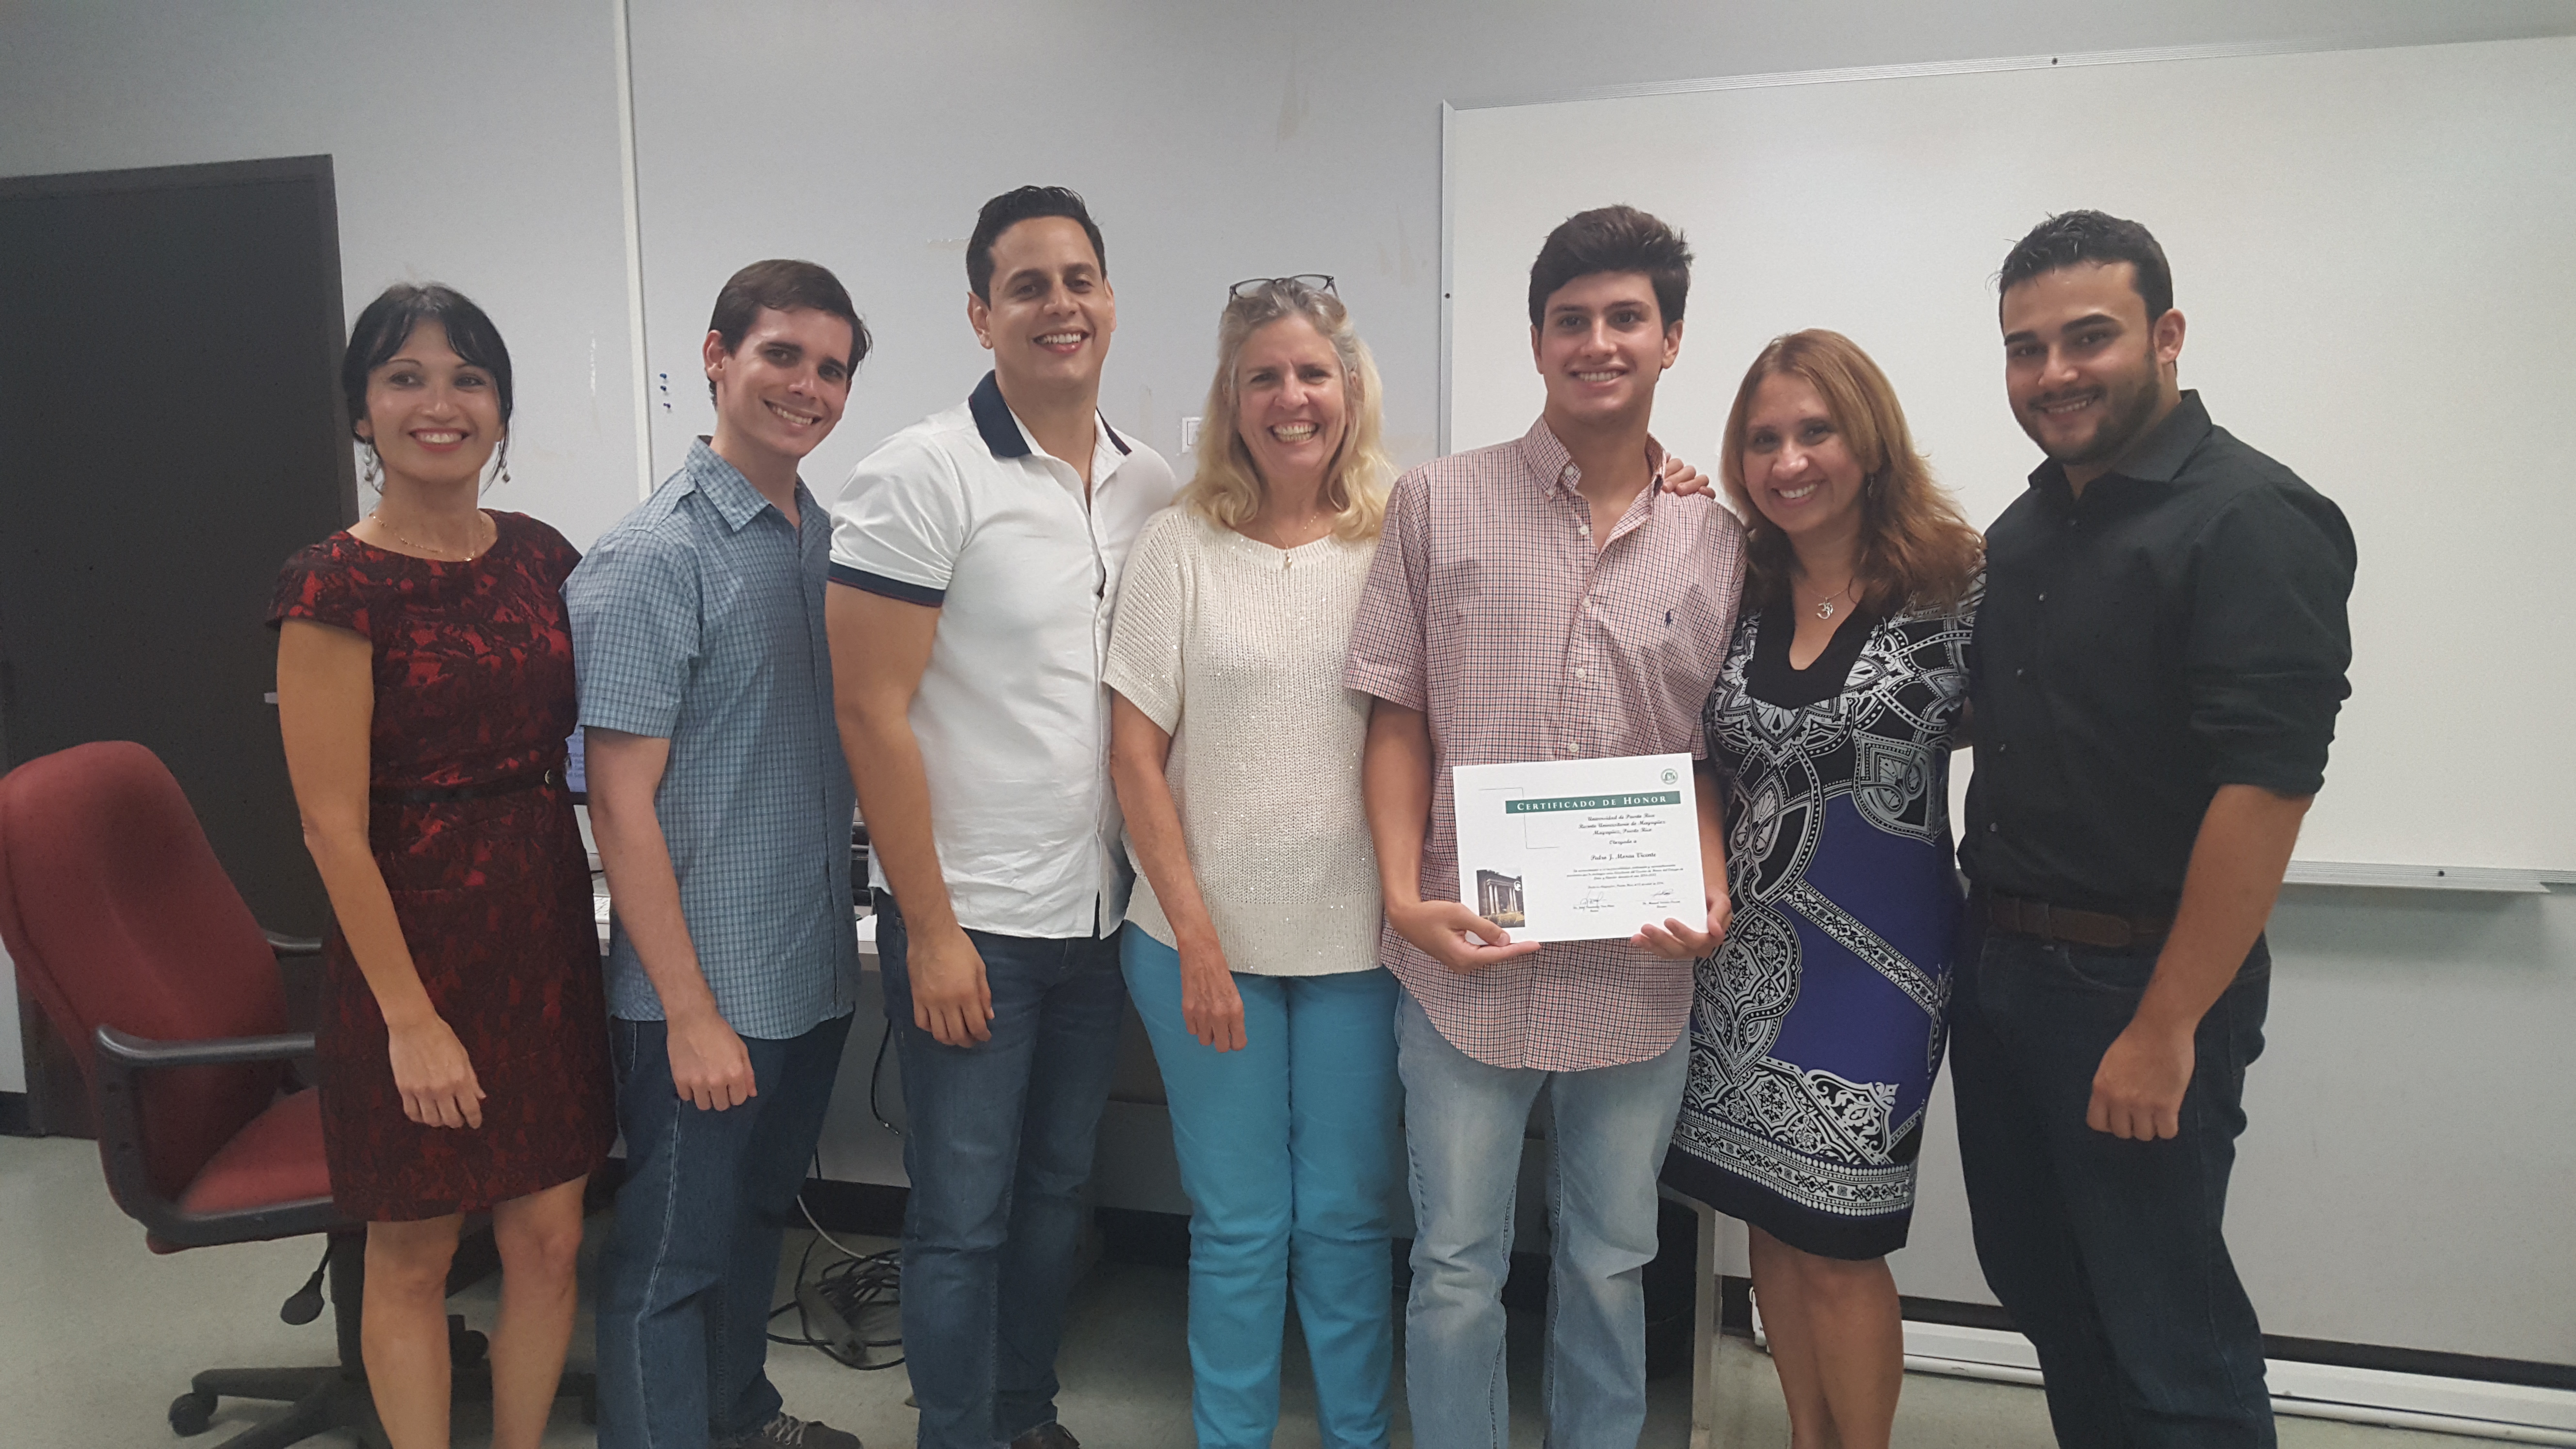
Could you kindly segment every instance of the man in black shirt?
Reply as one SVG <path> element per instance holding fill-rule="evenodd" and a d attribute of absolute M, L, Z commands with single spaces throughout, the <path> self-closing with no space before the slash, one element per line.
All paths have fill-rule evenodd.
<path fill-rule="evenodd" d="M 2262 931 L 2326 759 L 2350 654 L 2345 608 L 2356 561 L 2341 512 L 2284 467 L 2221 430 L 2176 378 L 2185 329 L 2162 250 L 2142 226 L 2090 211 L 2052 217 L 2014 247 L 2001 272 L 2007 390 L 2018 421 L 2049 458 L 1992 527 L 1971 684 L 1977 757 L 1960 857 L 1974 889 L 1955 983 L 1953 1065 L 1961 1147 L 1979 1257 L 1991 1287 L 2039 1351 L 2058 1442 L 2070 1446 L 2274 1445 L 2259 1325 L 2220 1235 L 2246 1068 L 2261 1048 L 2270 966 Z"/>

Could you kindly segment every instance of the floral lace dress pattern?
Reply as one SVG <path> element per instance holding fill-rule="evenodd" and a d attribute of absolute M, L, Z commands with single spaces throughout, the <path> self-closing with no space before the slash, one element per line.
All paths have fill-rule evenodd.
<path fill-rule="evenodd" d="M 601 969 L 586 859 L 562 772 L 576 708 L 571 646 L 560 589 L 579 555 L 553 528 L 524 515 L 496 512 L 497 539 L 473 562 L 439 562 L 381 550 L 341 532 L 302 551 L 285 566 L 269 620 L 305 619 L 356 632 L 373 645 L 370 840 L 409 949 L 432 1002 L 462 1041 L 485 1095 L 479 1130 L 434 1129 L 407 1120 L 390 1068 L 385 1020 L 336 923 L 327 938 L 318 1038 L 324 1131 L 333 1191 L 343 1213 L 366 1220 L 420 1219 L 486 1207 L 584 1175 L 602 1162 L 615 1133 Z M 418 798 L 464 791 L 472 798 Z"/>

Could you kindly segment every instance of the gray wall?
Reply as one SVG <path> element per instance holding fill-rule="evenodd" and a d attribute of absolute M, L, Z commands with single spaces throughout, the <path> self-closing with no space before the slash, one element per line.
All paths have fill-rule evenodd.
<path fill-rule="evenodd" d="M 2349 45 L 2576 31 L 2576 0 L 2431 6 L 2404 0 L 2157 0 L 2135 5 L 1832 3 L 1396 3 L 1079 5 L 1053 0 L 746 0 L 720 7 L 633 0 L 651 371 L 672 371 L 671 410 L 654 414 L 659 459 L 705 416 L 693 360 L 708 300 L 731 267 L 761 255 L 808 255 L 843 272 L 881 337 L 841 432 L 807 476 L 824 491 L 883 433 L 960 397 L 984 365 L 962 322 L 961 241 L 983 196 L 1029 179 L 1084 189 L 1106 225 L 1123 318 L 1105 399 L 1111 418 L 1169 451 L 1204 390 L 1212 320 L 1224 286 L 1242 275 L 1336 272 L 1386 374 L 1389 434 L 1407 461 L 1429 455 L 1437 396 L 1440 101 L 1551 97 L 1623 82 L 1994 55 L 2290 39 Z M 442 277 L 482 299 L 517 345 L 524 383 L 514 499 L 584 544 L 634 500 L 610 4 L 461 3 L 437 8 L 312 0 L 174 6 L 142 0 L 21 0 L 0 14 L 0 175 L 333 152 L 351 310 L 393 277 Z M 2576 1167 L 2559 1126 L 2576 1114 L 2576 1086 L 2557 1068 L 2576 1033 L 2576 900 L 2296 891 L 2277 914 L 2272 1048 L 2255 1073 L 2232 1234 L 2275 1332 L 2564 1361 L 2576 1358 L 2576 1254 L 2563 1230 Z M 1934 1142 L 1917 1242 L 1898 1261 L 1909 1292 L 1981 1297 L 1943 1143 Z M 835 1175 L 890 1177 L 890 1141 L 862 1111 L 876 1024 L 862 1014 L 825 1159 Z M 1152 1111 L 1112 1119 L 1108 1200 L 1176 1207 Z M 1774 224 L 1795 198 L 1748 198 L 1750 224 Z"/>
<path fill-rule="evenodd" d="M 2576 28 L 2570 0 L 2428 5 L 2416 0 L 2154 0 L 2119 7 L 2006 0 L 1931 5 L 1885 0 L 1678 2 L 1674 0 L 1317 0 L 1313 3 L 1070 3 L 1060 0 L 822 4 L 804 0 L 633 0 L 634 57 L 651 369 L 693 379 L 709 303 L 730 268 L 761 255 L 807 255 L 841 271 L 881 340 L 838 431 L 806 476 L 825 487 L 886 433 L 962 397 L 987 364 L 963 321 L 962 245 L 983 198 L 1029 180 L 1083 190 L 1104 228 L 1121 317 L 1103 396 L 1111 420 L 1176 453 L 1179 417 L 1200 413 L 1224 287 L 1247 275 L 1334 273 L 1384 372 L 1390 448 L 1407 464 L 1430 457 L 1437 431 L 1441 102 L 1562 97 L 1593 86 L 1709 76 L 2068 51 L 2301 39 L 2340 45 L 2484 38 Z M 655 414 L 659 468 L 706 422 L 703 386 L 675 387 L 672 412 Z M 1794 197 L 1763 197 L 1752 224 L 1777 225 Z M 754 90 L 793 130 L 765 141 Z"/>
<path fill-rule="evenodd" d="M 634 420 L 610 5 L 466 0 L 434 7 L 328 0 L 222 0 L 178 5 L 145 0 L 15 0 L 0 9 L 0 176 L 100 170 L 322 153 L 333 156 L 347 317 L 394 280 L 449 282 L 484 305 L 512 345 L 517 405 L 509 458 L 514 481 L 491 491 L 489 505 L 539 514 L 583 546 L 635 501 Z M 191 339 L 180 325 L 167 337 L 135 340 L 138 368 L 128 385 L 184 386 L 189 369 L 224 366 L 219 339 Z"/>

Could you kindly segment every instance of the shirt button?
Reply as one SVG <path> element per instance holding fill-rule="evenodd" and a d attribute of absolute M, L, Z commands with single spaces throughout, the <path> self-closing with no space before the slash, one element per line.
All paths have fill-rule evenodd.
<path fill-rule="evenodd" d="M 2025 677 L 2027 672 L 2026 668 L 2018 667 L 2014 671 L 2014 676 L 2016 679 Z"/>
<path fill-rule="evenodd" d="M 1582 667 L 1577 667 L 1574 671 L 1575 677 L 1579 680 L 1584 680 L 1588 679 L 1588 671 Z"/>
<path fill-rule="evenodd" d="M 2037 593 L 2037 601 L 2044 603 L 2049 595 L 2044 591 Z"/>
<path fill-rule="evenodd" d="M 1588 522 L 1578 524 L 1577 530 L 1579 535 L 1588 537 L 1591 531 Z"/>
<path fill-rule="evenodd" d="M 1996 754 L 2000 755 L 2008 750 L 2008 743 L 1999 741 L 1995 745 Z"/>
<path fill-rule="evenodd" d="M 1989 835 L 1998 833 L 1998 827 L 1994 822 L 1989 822 L 1986 828 Z"/>

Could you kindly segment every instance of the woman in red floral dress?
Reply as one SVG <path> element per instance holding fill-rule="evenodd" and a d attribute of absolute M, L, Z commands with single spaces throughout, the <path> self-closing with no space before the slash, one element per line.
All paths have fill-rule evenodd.
<path fill-rule="evenodd" d="M 495 1449 L 534 1449 L 542 1435 L 572 1330 L 584 1179 L 603 1159 L 615 1132 L 600 967 L 583 849 L 562 774 L 577 697 L 560 587 L 578 554 L 547 524 L 477 506 L 482 479 L 511 418 L 511 372 L 505 346 L 480 308 L 446 287 L 394 286 L 359 315 L 342 369 L 355 431 L 382 477 L 379 506 L 358 524 L 299 553 L 284 570 L 270 616 L 279 629 L 278 690 L 282 734 L 307 841 L 334 907 L 318 1043 L 325 1136 L 334 1194 L 343 1212 L 368 1221 L 363 1353 L 379 1416 L 395 1449 L 441 1449 L 448 1443 L 449 1357 L 443 1298 L 464 1213 L 490 1209 L 505 1274 L 492 1355 Z"/>

